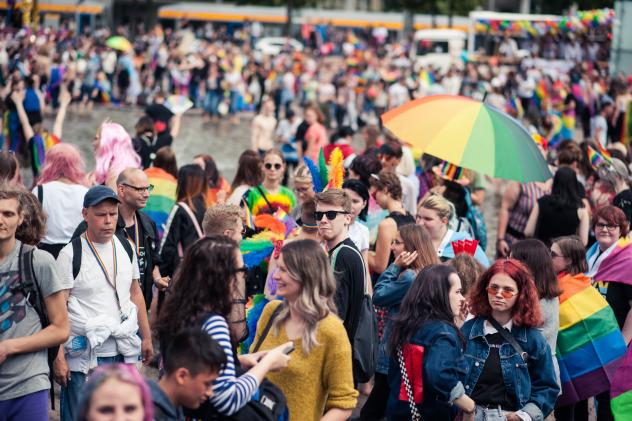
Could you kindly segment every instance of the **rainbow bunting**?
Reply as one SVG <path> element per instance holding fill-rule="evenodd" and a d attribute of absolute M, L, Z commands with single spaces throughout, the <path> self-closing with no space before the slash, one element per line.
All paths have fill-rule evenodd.
<path fill-rule="evenodd" d="M 590 278 L 584 275 L 571 276 L 565 275 L 559 278 L 559 286 L 563 292 L 560 298 L 559 329 L 556 354 L 559 363 L 562 393 L 557 402 L 558 407 L 572 404 L 610 389 L 610 385 L 626 351 L 626 346 L 612 310 L 599 291 L 592 286 Z"/>
<path fill-rule="evenodd" d="M 176 200 L 176 194 L 177 180 L 170 174 L 160 168 L 152 167 L 145 170 L 149 183 L 155 187 L 151 194 L 143 211 L 155 222 L 159 238 L 162 238 L 167 220 Z"/>
<path fill-rule="evenodd" d="M 632 412 L 632 348 L 630 346 L 621 365 L 614 375 L 610 392 L 611 394 L 611 408 L 615 421 L 623 421 L 630 420 Z"/>

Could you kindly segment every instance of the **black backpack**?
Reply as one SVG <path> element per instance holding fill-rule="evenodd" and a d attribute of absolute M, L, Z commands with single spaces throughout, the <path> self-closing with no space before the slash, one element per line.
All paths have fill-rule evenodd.
<path fill-rule="evenodd" d="M 27 303 L 35 310 L 38 316 L 43 330 L 50 324 L 40 287 L 36 279 L 33 267 L 33 254 L 36 247 L 22 243 L 19 252 L 19 260 L 18 265 L 19 269 L 19 289 L 26 298 Z M 53 363 L 59 351 L 59 346 L 55 346 L 47 349 L 47 358 L 49 369 L 49 378 L 51 382 L 51 401 L 52 409 L 55 410 L 54 399 Z"/>
<path fill-rule="evenodd" d="M 72 268 L 73 275 L 73 279 L 76 279 L 79 273 L 81 268 L 82 256 L 82 251 L 81 236 L 77 236 L 71 240 L 72 247 L 73 251 Z M 115 235 L 119 240 L 123 246 L 131 262 L 133 262 L 134 251 L 129 241 L 122 232 L 117 230 Z"/>

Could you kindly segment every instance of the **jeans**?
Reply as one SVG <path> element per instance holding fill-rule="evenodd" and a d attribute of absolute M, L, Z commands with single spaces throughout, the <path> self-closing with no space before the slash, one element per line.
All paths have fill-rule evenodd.
<path fill-rule="evenodd" d="M 0 421 L 24 420 L 35 421 L 48 421 L 48 404 L 49 390 L 43 390 L 19 397 L 3 401 L 0 401 Z"/>
<path fill-rule="evenodd" d="M 87 376 L 86 374 L 79 372 L 70 372 L 71 377 L 66 387 L 61 386 L 60 405 L 60 421 L 74 421 L 78 415 L 77 413 L 79 398 L 86 382 Z M 124 361 L 124 357 L 121 355 L 110 357 L 97 357 L 97 365 L 100 366 L 116 363 L 120 363 Z"/>
<path fill-rule="evenodd" d="M 477 421 L 505 421 L 506 417 L 505 415 L 509 413 L 509 411 L 505 411 L 499 408 L 487 408 L 477 405 L 474 420 Z"/>
<path fill-rule="evenodd" d="M 206 95 L 204 107 L 206 112 L 210 115 L 215 117 L 219 115 L 218 111 L 218 107 L 220 103 L 223 98 L 223 94 L 213 91 L 208 91 Z"/>

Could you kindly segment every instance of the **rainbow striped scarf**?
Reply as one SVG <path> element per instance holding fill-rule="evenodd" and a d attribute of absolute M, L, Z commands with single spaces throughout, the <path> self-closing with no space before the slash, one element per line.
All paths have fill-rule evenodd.
<path fill-rule="evenodd" d="M 613 312 L 609 305 L 597 289 L 592 286 L 590 278 L 584 275 L 565 275 L 558 278 L 560 289 L 564 292 L 560 297 L 560 327 L 558 335 L 556 355 L 559 362 L 562 393 L 557 403 L 558 407 L 573 404 L 602 392 L 609 390 L 615 372 L 619 366 L 626 351 L 626 347 Z"/>
<path fill-rule="evenodd" d="M 162 238 L 168 217 L 175 203 L 176 195 L 177 180 L 170 174 L 160 168 L 152 167 L 145 170 L 147 176 L 150 184 L 154 185 L 154 189 L 151 194 L 143 211 L 156 223 L 159 238 Z"/>
<path fill-rule="evenodd" d="M 611 391 L 611 409 L 616 421 L 622 421 L 629 420 L 632 413 L 632 348 L 630 346 L 621 365 L 615 374 L 612 384 Z"/>

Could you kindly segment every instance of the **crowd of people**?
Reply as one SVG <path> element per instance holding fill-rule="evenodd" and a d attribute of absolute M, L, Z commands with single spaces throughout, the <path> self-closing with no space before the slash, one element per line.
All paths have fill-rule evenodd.
<path fill-rule="evenodd" d="M 567 73 L 525 66 L 507 67 L 490 62 L 467 62 L 446 69 L 417 67 L 408 59 L 406 46 L 375 31 L 363 35 L 305 27 L 303 37 L 311 52 L 264 57 L 251 49 L 254 25 L 238 36 L 208 30 L 196 39 L 192 32 L 155 30 L 137 35 L 133 51 L 118 53 L 105 45 L 106 31 L 78 37 L 64 31 L 4 33 L 0 49 L 5 131 L 0 167 L 0 419 L 48 420 L 51 380 L 61 385 L 60 414 L 61 420 L 102 420 L 117 414 L 135 420 L 230 419 L 344 420 L 354 415 L 363 420 L 442 419 L 536 421 L 553 414 L 556 420 L 588 419 L 588 401 L 595 399 L 598 421 L 616 419 L 610 400 L 612 374 L 619 365 L 632 365 L 626 350 L 632 338 L 632 248 L 628 236 L 632 214 L 632 155 L 628 147 L 632 80 L 622 74 L 611 76 L 602 62 L 574 57 Z M 451 164 L 423 154 L 383 130 L 379 115 L 412 99 L 441 93 L 475 96 L 525 122 L 555 176 L 547 182 L 502 182 L 468 170 L 444 171 Z M 183 165 L 175 159 L 181 115 L 169 108 L 168 95 L 185 95 L 213 119 L 224 107 L 238 125 L 242 110 L 253 109 L 250 148 L 240 153 L 232 184 L 222 176 L 210 150 Z M 117 122 L 105 121 L 97 129 L 93 143 L 95 166 L 87 172 L 81 152 L 62 135 L 65 115 L 91 103 L 113 101 L 145 108 L 132 136 Z M 497 230 L 488 232 L 482 205 L 500 194 Z M 158 367 L 159 380 L 141 376 L 143 364 Z M 54 109 L 55 121 L 51 134 L 42 128 L 45 114 Z M 23 186 L 22 173 L 30 166 L 34 185 Z M 365 406 L 358 408 L 359 394 L 367 395 Z M 319 163 L 330 162 L 329 173 Z"/>

